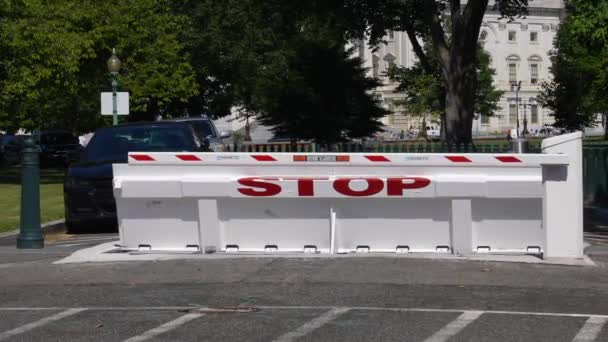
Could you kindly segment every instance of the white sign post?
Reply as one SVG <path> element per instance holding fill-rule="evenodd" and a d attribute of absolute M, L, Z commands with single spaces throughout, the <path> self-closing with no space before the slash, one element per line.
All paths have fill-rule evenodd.
<path fill-rule="evenodd" d="M 113 115 L 113 92 L 101 92 L 101 115 Z M 129 92 L 117 92 L 117 115 L 129 115 Z"/>

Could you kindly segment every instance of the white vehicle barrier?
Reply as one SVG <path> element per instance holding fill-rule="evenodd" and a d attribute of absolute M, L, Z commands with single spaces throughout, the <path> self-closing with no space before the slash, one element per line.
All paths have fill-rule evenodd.
<path fill-rule="evenodd" d="M 485 253 L 543 253 L 548 257 L 581 257 L 583 252 L 581 133 L 573 133 L 543 140 L 543 154 L 470 154 L 328 153 L 129 153 L 129 164 L 114 164 L 114 186 L 122 249 L 129 250 L 224 252 L 295 252 L 316 253 L 377 252 L 431 252 L 464 254 Z"/>

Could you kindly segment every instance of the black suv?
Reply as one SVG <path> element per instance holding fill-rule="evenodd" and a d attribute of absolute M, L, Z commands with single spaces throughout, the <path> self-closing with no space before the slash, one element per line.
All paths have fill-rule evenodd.
<path fill-rule="evenodd" d="M 164 120 L 164 121 L 175 122 L 182 122 L 190 124 L 193 128 L 195 132 L 203 142 L 204 144 L 208 146 L 209 150 L 216 152 L 221 152 L 225 151 L 225 147 L 223 139 L 231 137 L 231 132 L 225 131 L 218 132 L 218 131 L 213 121 L 206 116 L 201 116 L 199 117 L 183 117 Z"/>
<path fill-rule="evenodd" d="M 105 221 L 116 226 L 116 209 L 112 184 L 113 177 L 112 164 L 119 163 L 127 163 L 129 151 L 147 152 L 185 152 L 208 151 L 190 124 L 179 122 L 161 122 L 128 124 L 114 126 L 97 130 L 87 145 L 80 161 L 69 167 L 64 185 L 65 216 L 68 231 L 72 233 L 91 229 L 96 222 Z"/>

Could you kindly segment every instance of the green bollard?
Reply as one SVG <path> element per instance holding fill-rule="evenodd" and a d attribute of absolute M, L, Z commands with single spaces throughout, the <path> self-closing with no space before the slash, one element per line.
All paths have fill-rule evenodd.
<path fill-rule="evenodd" d="M 21 202 L 20 232 L 17 238 L 17 248 L 22 249 L 39 249 L 44 247 L 44 238 L 41 231 L 40 214 L 40 192 L 39 155 L 39 150 L 32 137 L 25 138 L 22 162 L 22 179 Z"/>

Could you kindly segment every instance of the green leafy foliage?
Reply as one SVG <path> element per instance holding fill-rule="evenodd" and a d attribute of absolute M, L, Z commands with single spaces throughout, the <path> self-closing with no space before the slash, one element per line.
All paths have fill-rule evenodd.
<path fill-rule="evenodd" d="M 367 77 L 359 59 L 349 57 L 349 51 L 345 51 L 343 47 L 327 48 L 326 46 L 306 41 L 298 48 L 287 72 L 278 77 L 267 78 L 259 83 L 257 91 L 261 100 L 259 120 L 264 124 L 274 127 L 275 134 L 314 140 L 321 143 L 330 143 L 366 137 L 382 128 L 379 119 L 388 113 L 381 107 L 377 97 L 368 93 L 380 84 L 374 79 Z"/>
<path fill-rule="evenodd" d="M 111 48 L 115 46 L 123 64 L 119 79 L 121 90 L 131 92 L 131 110 L 136 118 L 139 113 L 151 115 L 175 102 L 183 102 L 199 92 L 194 70 L 178 37 L 179 32 L 189 26 L 189 17 L 172 13 L 170 6 L 165 1 L 145 0 L 110 1 L 76 0 L 55 1 L 33 0 L 0 0 L 0 126 L 9 129 L 64 128 L 79 132 L 90 131 L 103 124 L 104 120 L 100 115 L 99 92 L 111 90 L 105 63 L 111 52 Z"/>
<path fill-rule="evenodd" d="M 493 115 L 502 108 L 497 104 L 504 93 L 504 92 L 495 88 L 493 83 L 496 73 L 495 69 L 491 68 L 491 55 L 480 46 L 478 49 L 476 69 L 477 77 L 477 83 L 474 108 L 475 114 L 488 117 L 495 116 Z"/>
<path fill-rule="evenodd" d="M 374 80 L 366 77 L 360 60 L 349 58 L 350 53 L 344 50 L 345 45 L 342 0 L 289 2 L 278 0 L 227 0 L 222 2 L 207 0 L 188 3 L 196 24 L 192 44 L 197 67 L 206 64 L 215 77 L 213 81 L 227 94 L 228 102 L 240 106 L 244 116 L 256 116 L 264 124 L 273 126 L 276 134 L 327 142 L 336 142 L 344 139 L 368 136 L 380 129 L 379 118 L 386 114 L 371 91 L 379 84 Z M 219 61 L 210 65 L 208 60 Z"/>
<path fill-rule="evenodd" d="M 604 114 L 604 120 L 608 112 L 608 99 L 605 95 L 608 91 L 608 1 L 602 0 L 570 0 L 567 5 L 568 15 L 560 28 L 554 44 L 556 49 L 551 53 L 553 81 L 543 83 L 543 92 L 539 98 L 539 102 L 552 109 L 556 121 L 555 125 L 572 130 L 580 129 L 584 126 L 592 126 L 597 124 L 596 118 L 597 114 Z"/>

